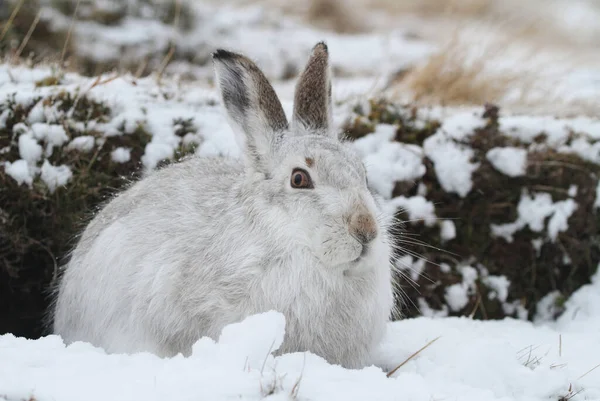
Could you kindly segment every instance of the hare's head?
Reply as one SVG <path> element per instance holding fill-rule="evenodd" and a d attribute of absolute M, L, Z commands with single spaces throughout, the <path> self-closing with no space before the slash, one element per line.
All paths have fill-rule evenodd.
<path fill-rule="evenodd" d="M 380 213 L 373 195 L 368 189 L 366 170 L 361 159 L 348 144 L 341 141 L 332 124 L 332 101 L 331 78 L 327 45 L 321 42 L 315 46 L 295 89 L 293 116 L 290 123 L 273 88 L 258 67 L 249 59 L 239 54 L 223 50 L 216 51 L 213 56 L 217 79 L 230 123 L 243 150 L 247 171 L 248 187 L 264 205 L 261 215 L 273 220 L 274 231 L 292 246 L 302 247 L 327 266 L 361 266 L 387 255 L 386 234 L 379 221 Z"/>

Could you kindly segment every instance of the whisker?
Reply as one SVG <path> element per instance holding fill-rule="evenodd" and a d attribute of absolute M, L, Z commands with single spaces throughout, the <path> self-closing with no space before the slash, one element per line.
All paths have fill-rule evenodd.
<path fill-rule="evenodd" d="M 419 271 L 415 269 L 412 265 L 408 265 L 401 260 L 397 260 L 396 259 L 395 264 L 400 264 L 405 268 L 401 270 L 408 270 L 415 273 L 418 277 L 422 277 L 426 280 L 433 284 L 435 283 L 427 274 L 423 272 L 423 270 Z M 407 254 L 426 263 L 430 263 L 434 265 L 436 265 L 436 264 L 416 254 L 411 254 L 407 252 Z M 411 279 L 412 281 L 412 276 Z"/>
<path fill-rule="evenodd" d="M 397 239 L 398 244 L 399 243 L 411 245 L 419 245 L 428 248 L 432 249 L 445 253 L 458 257 L 460 257 L 461 256 L 450 251 L 439 248 L 420 241 L 409 241 L 401 239 Z"/>

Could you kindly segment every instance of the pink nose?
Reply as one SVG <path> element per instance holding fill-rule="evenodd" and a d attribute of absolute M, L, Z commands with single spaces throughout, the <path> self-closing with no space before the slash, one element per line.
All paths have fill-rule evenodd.
<path fill-rule="evenodd" d="M 356 213 L 351 217 L 350 222 L 349 228 L 350 234 L 354 236 L 361 244 L 366 245 L 377 237 L 377 225 L 375 219 L 368 213 L 363 212 L 361 213 Z"/>

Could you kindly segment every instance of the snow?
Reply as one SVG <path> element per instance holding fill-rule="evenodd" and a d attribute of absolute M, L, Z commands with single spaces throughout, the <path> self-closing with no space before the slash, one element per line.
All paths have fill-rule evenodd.
<path fill-rule="evenodd" d="M 525 143 L 530 144 L 540 136 L 544 137 L 544 146 L 565 153 L 573 153 L 586 160 L 600 165 L 600 130 L 600 125 L 598 121 L 583 117 L 559 119 L 549 116 L 522 116 L 504 116 L 499 119 L 500 131 L 509 137 L 517 139 Z"/>
<path fill-rule="evenodd" d="M 347 370 L 328 363 L 310 352 L 274 355 L 284 337 L 285 321 L 282 315 L 274 311 L 252 316 L 239 323 L 226 327 L 217 341 L 206 338 L 198 340 L 190 357 L 178 356 L 164 359 L 145 353 L 130 355 L 106 355 L 102 350 L 83 343 L 74 343 L 66 348 L 59 337 L 51 336 L 33 341 L 8 335 L 0 336 L 0 361 L 11 361 L 0 365 L 0 393 L 5 400 L 34 399 L 80 400 L 83 393 L 88 400 L 172 399 L 251 400 L 261 399 L 338 400 L 392 400 L 403 399 L 428 401 L 434 399 L 547 401 L 581 391 L 574 399 L 600 399 L 600 369 L 592 369 L 600 363 L 600 350 L 597 337 L 600 330 L 600 278 L 597 274 L 592 284 L 583 287 L 565 304 L 566 311 L 557 322 L 540 321 L 536 323 L 509 319 L 501 321 L 485 321 L 437 316 L 406 319 L 389 324 L 387 333 L 375 355 L 375 365 L 359 370 Z M 397 366 L 415 352 L 434 339 L 438 339 L 407 362 L 388 379 L 385 372 Z"/>
<path fill-rule="evenodd" d="M 568 196 L 573 197 L 575 197 L 577 194 L 578 190 L 578 186 L 576 185 L 571 185 L 568 190 Z"/>
<path fill-rule="evenodd" d="M 436 175 L 443 189 L 447 192 L 457 193 L 460 197 L 464 197 L 472 190 L 472 173 L 478 169 L 479 164 L 471 162 L 474 153 L 472 149 L 464 145 L 458 144 L 442 132 L 438 132 L 425 140 L 423 144 L 423 148 L 426 156 L 433 162 Z"/>
<path fill-rule="evenodd" d="M 64 128 L 60 125 L 55 124 L 39 123 L 34 123 L 31 127 L 34 137 L 39 141 L 45 141 L 48 145 L 47 154 L 51 154 L 52 148 L 62 146 L 69 139 Z"/>
<path fill-rule="evenodd" d="M 511 177 L 525 176 L 527 164 L 527 150 L 525 149 L 513 147 L 504 147 L 502 148 L 493 148 L 488 151 L 486 155 L 487 160 L 490 162 L 495 169 L 504 174 Z"/>
<path fill-rule="evenodd" d="M 7 174 L 15 180 L 20 185 L 24 183 L 31 186 L 33 179 L 27 160 L 20 159 L 12 163 L 10 162 L 5 162 L 4 167 Z"/>
<path fill-rule="evenodd" d="M 572 199 L 568 199 L 563 201 L 557 202 L 554 205 L 554 212 L 548 223 L 548 233 L 550 238 L 555 241 L 557 237 L 559 232 L 565 232 L 568 228 L 568 219 L 574 212 L 577 208 L 576 202 Z"/>
<path fill-rule="evenodd" d="M 415 299 L 423 317 L 392 322 L 371 366 L 357 372 L 330 365 L 312 353 L 274 355 L 285 335 L 285 318 L 276 312 L 266 312 L 225 328 L 219 339 L 198 339 L 191 356 L 162 359 L 149 354 L 109 355 L 87 344 L 75 343 L 66 348 L 59 337 L 49 336 L 35 341 L 0 335 L 0 401 L 29 399 L 50 400 L 212 399 L 385 400 L 559 400 L 581 390 L 572 400 L 600 400 L 600 369 L 591 370 L 600 363 L 600 273 L 567 300 L 565 313 L 555 322 L 552 318 L 559 294 L 551 293 L 538 304 L 535 322 L 526 322 L 527 311 L 519 300 L 507 302 L 510 283 L 507 277 L 488 275 L 480 265 L 456 267 L 463 280 L 445 289 L 442 309 L 431 307 L 424 298 Z M 198 17 L 192 31 L 184 32 L 139 15 L 124 18 L 123 23 L 110 27 L 82 21 L 76 24 L 72 42 L 80 54 L 97 61 L 139 62 L 147 56 L 165 54 L 171 41 L 177 43 L 178 51 L 196 56 L 191 65 L 174 60 L 166 70 L 198 78 L 189 82 L 166 75 L 159 84 L 154 77 L 138 79 L 126 74 L 101 85 L 93 85 L 96 80 L 67 72 L 56 87 L 36 87 L 35 82 L 53 74 L 52 68 L 0 64 L 0 105 L 11 96 L 17 104 L 33 106 L 25 121 L 12 128 L 20 155 L 2 164 L 7 174 L 19 184 L 31 185 L 38 176 L 51 192 L 72 181 L 71 165 L 54 165 L 47 159 L 58 146 L 87 153 L 106 136 L 134 134 L 140 128 L 152 136 L 141 160 L 148 171 L 173 154 L 181 144 L 198 143 L 197 156 L 229 155 L 237 158 L 240 153 L 211 83 L 212 71 L 208 55 L 217 46 L 239 51 L 256 61 L 273 82 L 289 117 L 294 83 L 280 79 L 303 64 L 310 48 L 319 40 L 327 40 L 336 77 L 333 88 L 335 121 L 339 123 L 352 116 L 348 106 L 353 101 L 365 103 L 365 93 L 379 91 L 382 79 L 392 71 L 412 66 L 436 49 L 431 43 L 411 38 L 400 30 L 345 35 L 315 30 L 265 7 L 224 5 L 198 2 L 192 4 Z M 388 212 L 405 211 L 410 222 L 438 229 L 443 242 L 457 238 L 455 222 L 437 217 L 434 203 L 427 199 L 427 187 L 420 182 L 416 196 L 392 196 L 396 181 L 415 182 L 425 176 L 425 159 L 431 160 L 442 189 L 465 198 L 473 188 L 472 174 L 480 167 L 467 143 L 470 134 L 487 124 L 479 108 L 451 112 L 441 107 L 417 110 L 418 122 L 439 118 L 441 126 L 421 147 L 394 141 L 398 126 L 377 123 L 374 132 L 349 144 L 363 157 L 372 189 L 383 197 Z M 502 115 L 499 119 L 499 130 L 524 145 L 490 149 L 485 158 L 500 172 L 514 178 L 525 173 L 528 150 L 551 148 L 600 164 L 600 120 L 585 117 L 557 118 L 552 116 Z M 572 198 L 555 202 L 549 193 L 522 194 L 516 221 L 491 226 L 492 233 L 509 241 L 526 226 L 540 237 L 531 240 L 539 250 L 546 241 L 556 242 L 578 206 Z M 70 113 L 36 100 L 65 91 L 86 96 L 111 108 L 107 121 L 64 122 Z M 499 300 L 507 313 L 517 313 L 519 319 L 485 322 L 447 316 L 466 307 L 479 279 L 490 290 L 488 297 Z M 394 262 L 400 272 L 416 282 L 424 273 L 426 260 L 405 254 Z M 198 132 L 177 138 L 175 119 L 192 119 Z M 119 147 L 110 152 L 113 163 L 125 163 L 131 160 L 131 148 Z M 71 20 L 47 9 L 42 17 L 67 30 Z M 401 367 L 390 379 L 384 374 L 438 336 L 438 340 Z M 596 69 L 572 82 L 574 93 L 598 77 Z M 0 129 L 4 128 L 12 113 L 7 108 L 0 112 Z M 578 13 L 568 15 L 564 23 L 571 30 Z M 451 274 L 453 267 L 441 262 L 440 271 Z M 596 188 L 596 207 L 600 209 L 600 182 Z M 570 187 L 568 193 L 571 198 L 584 188 Z M 115 1 L 104 1 L 105 7 L 116 7 Z M 588 94 L 595 95 L 598 89 L 589 88 Z M 537 144 L 542 133 L 547 140 Z"/>
<path fill-rule="evenodd" d="M 439 131 L 444 133 L 451 138 L 457 140 L 468 138 L 475 130 L 483 128 L 486 124 L 486 120 L 473 111 L 466 111 L 462 112 L 459 112 L 446 118 L 439 129 Z"/>
<path fill-rule="evenodd" d="M 65 165 L 55 166 L 51 165 L 49 161 L 45 160 L 41 168 L 41 177 L 42 181 L 46 184 L 50 192 L 52 193 L 59 187 L 66 185 L 72 177 L 72 173 L 69 167 Z"/>
<path fill-rule="evenodd" d="M 82 152 L 88 152 L 92 150 L 95 144 L 95 138 L 92 136 L 86 135 L 84 136 L 80 136 L 75 138 L 68 143 L 67 149 L 72 150 L 78 150 Z"/>
<path fill-rule="evenodd" d="M 114 162 L 119 163 L 125 163 L 129 161 L 131 157 L 131 150 L 127 148 L 121 147 L 117 148 L 111 152 L 111 158 Z"/>
<path fill-rule="evenodd" d="M 6 123 L 11 113 L 9 109 L 7 109 L 0 113 L 0 129 L 2 129 L 6 127 Z"/>
<path fill-rule="evenodd" d="M 463 278 L 463 283 L 464 283 L 470 286 L 474 285 L 475 282 L 479 275 L 478 271 L 474 268 L 474 267 L 466 265 L 468 266 L 464 266 L 459 270 L 461 270 L 461 274 Z"/>
<path fill-rule="evenodd" d="M 568 228 L 568 219 L 577 208 L 576 202 L 572 199 L 568 199 L 561 201 L 553 202 L 551 195 L 547 193 L 535 193 L 533 197 L 526 193 L 522 193 L 517 209 L 518 213 L 518 217 L 516 221 L 509 223 L 496 225 L 492 223 L 491 228 L 493 236 L 503 237 L 507 242 L 512 242 L 514 234 L 520 230 L 528 226 L 533 232 L 542 232 L 545 227 L 545 219 L 550 217 L 547 226 L 548 237 L 554 242 L 560 232 L 565 232 Z"/>
<path fill-rule="evenodd" d="M 559 299 L 561 295 L 559 291 L 552 291 L 544 296 L 538 302 L 536 306 L 536 312 L 534 318 L 534 322 L 548 322 L 552 321 L 557 310 L 557 304 Z"/>
<path fill-rule="evenodd" d="M 435 207 L 433 203 L 422 196 L 417 196 L 409 197 L 399 196 L 385 203 L 384 207 L 386 208 L 388 213 L 393 214 L 398 209 L 407 213 L 409 218 L 408 222 L 414 223 L 422 222 L 427 226 L 433 226 L 437 220 L 435 213 Z"/>
<path fill-rule="evenodd" d="M 18 141 L 18 145 L 20 157 L 26 161 L 31 164 L 35 164 L 42 156 L 43 149 L 34 138 L 31 133 L 20 134 Z M 14 131 L 18 131 L 18 127 L 13 127 Z"/>
<path fill-rule="evenodd" d="M 262 67 L 268 77 L 280 79 L 306 62 L 304 56 L 317 41 L 326 38 L 330 46 L 339 50 L 332 54 L 332 67 L 350 75 L 372 75 L 375 69 L 386 75 L 393 70 L 411 65 L 429 55 L 436 48 L 432 43 L 408 37 L 400 30 L 391 30 L 384 35 L 380 33 L 363 33 L 352 35 L 343 35 L 315 29 L 283 15 L 280 11 L 266 5 L 251 4 L 237 5 L 209 2 L 186 1 L 192 15 L 192 29 L 188 31 L 175 28 L 141 12 L 136 15 L 127 15 L 116 25 L 103 25 L 93 21 L 79 21 L 74 27 L 72 41 L 79 55 L 95 62 L 119 61 L 124 64 L 139 65 L 140 60 L 167 53 L 171 43 L 177 43 L 176 56 L 189 59 L 189 55 L 194 55 L 192 63 L 174 61 L 167 69 L 167 73 L 190 74 L 200 78 L 212 76 L 211 62 L 207 62 L 211 51 L 217 46 L 245 53 Z M 67 30 L 72 19 L 53 10 L 50 0 L 43 0 L 44 18 L 58 29 Z M 160 63 L 160 57 L 153 62 Z"/>
<path fill-rule="evenodd" d="M 449 220 L 442 220 L 440 223 L 440 236 L 442 241 L 449 241 L 455 238 L 456 238 L 456 227 L 453 221 Z"/>
<path fill-rule="evenodd" d="M 507 300 L 510 282 L 505 276 L 487 276 L 482 278 L 483 283 L 491 290 L 489 294 L 489 299 L 497 299 L 503 303 Z"/>
<path fill-rule="evenodd" d="M 462 310 L 469 302 L 468 289 L 463 283 L 458 283 L 446 287 L 445 295 L 444 297 L 447 303 L 451 310 L 457 312 Z"/>
<path fill-rule="evenodd" d="M 151 143 L 146 146 L 145 152 L 143 157 L 142 155 L 142 161 L 144 165 L 147 169 L 152 169 L 156 167 L 160 161 L 165 159 L 169 159 L 173 157 L 173 148 L 166 144 L 158 143 Z"/>
<path fill-rule="evenodd" d="M 391 199 L 395 182 L 416 180 L 422 177 L 426 172 L 426 168 L 423 163 L 423 152 L 421 147 L 393 142 L 397 126 L 382 124 L 378 124 L 373 134 L 360 138 L 353 142 L 353 146 L 363 158 L 367 171 L 370 186 L 385 199 Z"/>

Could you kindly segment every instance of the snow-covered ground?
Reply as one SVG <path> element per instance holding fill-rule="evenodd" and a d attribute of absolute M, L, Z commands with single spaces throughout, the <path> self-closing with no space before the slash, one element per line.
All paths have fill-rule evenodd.
<path fill-rule="evenodd" d="M 566 312 L 555 322 L 548 320 L 542 307 L 535 323 L 511 319 L 481 322 L 465 318 L 450 318 L 421 304 L 424 317 L 389 323 L 389 331 L 372 366 L 356 372 L 330 365 L 313 354 L 271 356 L 283 338 L 285 323 L 282 316 L 272 311 L 226 328 L 218 341 L 203 339 L 197 343 L 192 356 L 161 359 L 151 355 L 106 355 L 103 351 L 82 343 L 65 347 L 60 338 L 52 336 L 33 341 L 8 335 L 0 336 L 0 400 L 79 400 L 186 399 L 410 400 L 600 400 L 600 273 L 596 273 L 593 283 L 578 290 L 567 302 Z M 211 66 L 174 62 L 159 83 L 154 75 L 140 80 L 130 75 L 107 74 L 96 80 L 69 73 L 61 77 L 59 85 L 39 86 L 35 83 L 57 74 L 52 68 L 0 65 L 0 104 L 36 105 L 17 127 L 19 159 L 3 162 L 0 148 L 0 165 L 14 180 L 29 186 L 38 178 L 52 190 L 73 180 L 72 165 L 52 165 L 48 160 L 55 148 L 64 146 L 88 153 L 102 145 L 103 136 L 126 135 L 141 126 L 153 136 L 141 160 L 148 171 L 164 158 L 171 158 L 180 143 L 197 143 L 197 156 L 239 154 L 211 80 Z M 76 25 L 76 47 L 84 54 L 100 59 L 120 56 L 114 51 L 124 45 L 139 52 L 128 54 L 133 59 L 168 50 L 169 39 L 175 39 L 183 51 L 195 52 L 198 58 L 206 57 L 217 45 L 249 54 L 273 80 L 289 117 L 292 107 L 293 81 L 283 80 L 290 65 L 301 67 L 315 41 L 327 39 L 337 77 L 334 82 L 335 120 L 338 126 L 354 116 L 352 108 L 385 86 L 388 74 L 422 60 L 437 49 L 436 43 L 411 38 L 407 29 L 350 35 L 319 31 L 264 8 L 229 9 L 216 15 L 213 4 L 198 4 L 199 15 L 212 16 L 185 34 L 132 17 L 111 29 L 91 22 Z M 406 208 L 411 219 L 421 219 L 431 226 L 438 224 L 442 238 L 452 239 L 456 232 L 451 221 L 437 221 L 434 205 L 421 194 L 408 198 L 391 196 L 395 181 L 419 179 L 425 172 L 424 157 L 433 161 L 437 178 L 446 191 L 463 197 L 472 189 L 472 173 L 477 167 L 468 148 L 456 143 L 484 123 L 480 107 L 456 108 L 433 107 L 417 110 L 423 123 L 433 118 L 442 122 L 440 129 L 421 146 L 393 142 L 394 126 L 378 125 L 375 132 L 354 142 L 369 168 L 369 179 L 391 209 Z M 544 131 L 548 146 L 560 152 L 575 153 L 593 163 L 600 164 L 600 120 L 578 116 L 568 119 L 540 116 L 502 114 L 499 122 L 503 132 L 535 148 L 534 138 Z M 546 193 L 522 196 L 517 220 L 493 227 L 496 235 L 510 239 L 515 232 L 527 226 L 546 240 L 553 241 L 577 206 L 571 199 L 555 203 Z M 46 103 L 42 100 L 65 91 L 104 103 L 112 111 L 105 121 L 76 122 L 55 103 Z M 584 100 L 600 96 L 600 68 L 584 66 L 574 71 L 568 86 L 562 82 L 559 93 Z M 497 170 L 512 177 L 524 174 L 524 149 L 507 147 L 488 151 L 487 158 Z M 446 297 L 451 308 L 460 308 L 472 283 L 465 272 L 462 282 L 448 289 Z M 192 119 L 197 131 L 182 137 L 177 135 L 176 119 Z M 506 299 L 507 283 L 503 277 L 485 277 L 497 291 L 495 296 Z M 130 149 L 118 148 L 111 155 L 116 163 L 128 162 Z M 434 342 L 387 378 L 385 374 L 437 337 Z M 71 21 L 48 11 L 55 24 L 68 26 Z M 179 80 L 170 73 L 191 73 L 196 80 Z M 0 108 L 0 130 L 12 111 Z M 514 68 L 515 60 L 505 60 L 504 68 Z M 418 276 L 419 266 L 405 260 Z M 595 205 L 600 209 L 600 184 Z M 582 133 L 573 141 L 570 132 Z"/>
<path fill-rule="evenodd" d="M 33 341 L 8 335 L 0 336 L 0 400 L 18 401 L 25 400 L 124 400 L 295 400 L 463 400 L 467 401 L 508 400 L 538 401 L 557 400 L 600 400 L 600 275 L 596 274 L 593 283 L 580 289 L 568 302 L 566 312 L 557 322 L 536 324 L 515 320 L 493 321 L 476 321 L 465 318 L 419 318 L 391 323 L 386 337 L 378 353 L 376 365 L 359 370 L 349 370 L 327 364 L 324 360 L 310 353 L 295 353 L 272 357 L 284 337 L 285 319 L 275 311 L 253 316 L 240 323 L 226 327 L 217 342 L 205 337 L 197 342 L 191 356 L 162 359 L 149 354 L 110 355 L 85 343 L 75 343 L 65 348 L 60 338 L 52 336 Z M 385 373 L 411 358 L 389 377 Z M 412 354 L 434 340 L 432 344 L 412 358 Z"/>

